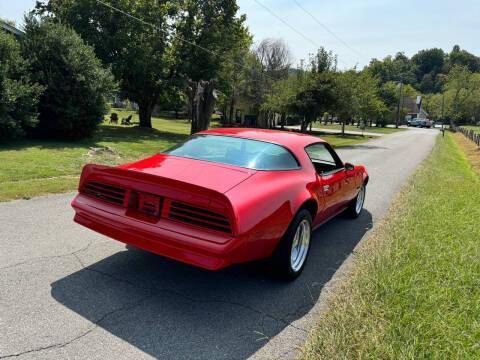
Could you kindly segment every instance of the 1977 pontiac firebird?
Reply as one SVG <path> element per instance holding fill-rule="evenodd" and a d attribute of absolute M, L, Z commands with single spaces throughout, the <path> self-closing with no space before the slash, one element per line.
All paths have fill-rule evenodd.
<path fill-rule="evenodd" d="M 270 257 L 277 270 L 287 279 L 293 279 L 301 273 L 308 257 L 312 230 L 345 210 L 353 219 L 359 216 L 363 207 L 368 176 L 364 167 L 342 162 L 330 145 L 316 137 L 297 133 L 271 130 L 222 128 L 201 132 L 164 152 L 134 163 L 113 167 L 90 164 L 84 167 L 80 180 L 78 194 L 72 202 L 76 222 L 88 228 L 137 248 L 207 269 L 216 270 L 231 265 Z"/>

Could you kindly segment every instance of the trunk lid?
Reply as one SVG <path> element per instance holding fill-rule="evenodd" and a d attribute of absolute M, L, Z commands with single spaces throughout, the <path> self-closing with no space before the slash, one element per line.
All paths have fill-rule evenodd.
<path fill-rule="evenodd" d="M 255 170 L 245 169 L 217 163 L 173 156 L 162 154 L 158 154 L 151 157 L 129 164 L 124 165 L 117 167 L 122 169 L 171 179 L 209 189 L 222 193 L 226 192 L 250 177 L 256 172 Z"/>

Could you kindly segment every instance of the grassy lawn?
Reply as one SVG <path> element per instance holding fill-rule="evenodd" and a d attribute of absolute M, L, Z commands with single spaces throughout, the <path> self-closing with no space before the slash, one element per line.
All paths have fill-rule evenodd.
<path fill-rule="evenodd" d="M 398 128 L 398 129 L 390 127 L 380 128 L 382 127 L 365 127 L 364 131 L 367 132 L 383 134 L 389 134 L 401 131 L 405 131 L 407 129 L 403 128 Z M 341 130 L 341 125 L 339 124 L 329 124 L 327 125 L 318 123 L 314 123 L 313 126 L 315 128 L 321 128 L 335 130 Z M 359 127 L 350 125 L 348 125 L 344 127 L 346 131 L 357 131 L 361 132 L 362 131 Z"/>
<path fill-rule="evenodd" d="M 480 126 L 468 125 L 466 126 L 462 126 L 462 127 L 467 129 L 474 130 L 475 132 L 480 134 Z"/>
<path fill-rule="evenodd" d="M 133 161 L 163 150 L 186 138 L 190 131 L 190 124 L 185 120 L 169 120 L 158 118 L 153 118 L 153 129 L 143 129 L 136 127 L 128 127 L 117 125 L 102 124 L 92 138 L 75 142 L 71 142 L 36 140 L 23 140 L 12 143 L 0 145 L 0 201 L 22 198 L 29 198 L 36 195 L 69 191 L 76 188 L 80 172 L 83 165 L 90 162 L 113 165 Z M 321 137 L 337 146 L 343 146 L 355 144 L 369 140 L 360 136 L 350 136 L 344 137 L 328 135 Z M 110 147 L 115 153 L 113 154 L 91 156 L 87 155 L 91 147 Z M 119 114 L 120 119 L 134 113 L 117 109 L 112 109 Z M 138 115 L 134 114 L 132 121 L 138 123 Z"/>
<path fill-rule="evenodd" d="M 368 136 L 354 135 L 347 135 L 345 136 L 329 134 L 323 134 L 318 136 L 320 138 L 326 141 L 336 148 L 341 147 L 350 146 L 362 143 L 375 138 L 377 137 Z"/>
<path fill-rule="evenodd" d="M 473 169 L 464 152 L 459 148 L 458 135 L 447 134 L 444 139 L 439 137 L 433 153 L 413 177 L 402 193 L 394 202 L 391 213 L 370 238 L 360 246 L 347 277 L 330 297 L 328 309 L 322 316 L 302 354 L 302 359 L 412 359 L 416 358 L 467 359 L 480 358 L 480 177 Z M 469 155 L 479 158 L 480 154 L 476 152 Z"/>

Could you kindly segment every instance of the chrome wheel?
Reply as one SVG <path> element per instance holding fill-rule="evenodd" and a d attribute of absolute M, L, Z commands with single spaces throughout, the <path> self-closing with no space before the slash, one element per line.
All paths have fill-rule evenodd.
<path fill-rule="evenodd" d="M 308 220 L 304 219 L 299 224 L 296 230 L 293 241 L 291 249 L 290 263 L 291 267 L 294 272 L 298 272 L 302 267 L 306 259 L 308 252 L 310 242 L 311 230 L 310 224 Z"/>
<path fill-rule="evenodd" d="M 355 210 L 357 214 L 361 214 L 360 213 L 362 210 L 364 204 L 365 196 L 365 186 L 362 186 L 357 196 L 355 207 Z"/>

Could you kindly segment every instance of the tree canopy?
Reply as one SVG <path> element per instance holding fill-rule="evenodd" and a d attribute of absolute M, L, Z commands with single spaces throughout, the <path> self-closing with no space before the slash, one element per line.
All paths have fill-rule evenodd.
<path fill-rule="evenodd" d="M 114 89 L 113 77 L 108 69 L 104 68 L 91 47 L 87 46 L 84 42 L 73 30 L 62 25 L 48 20 L 44 21 L 30 17 L 26 19 L 25 35 L 22 41 L 22 47 L 25 58 L 29 59 L 28 68 L 34 81 L 44 87 L 38 104 L 39 122 L 35 130 L 35 134 L 45 136 L 71 139 L 89 136 L 103 119 L 107 104 L 106 96 Z"/>
<path fill-rule="evenodd" d="M 16 137 L 22 135 L 36 124 L 36 108 L 41 91 L 43 90 L 41 86 L 33 82 L 28 70 L 29 62 L 22 57 L 20 45 L 12 36 L 0 30 L 0 139 L 4 139 Z"/>
<path fill-rule="evenodd" d="M 151 127 L 151 116 L 153 108 L 170 94 L 186 87 L 188 80 L 196 81 L 213 79 L 219 76 L 224 63 L 234 57 L 239 43 L 247 44 L 248 32 L 244 24 L 245 17 L 237 16 L 238 7 L 235 0 L 169 1 L 143 0 L 134 1 L 124 0 L 104 0 L 107 5 L 113 6 L 141 20 L 140 22 L 115 11 L 110 7 L 101 5 L 95 0 L 74 1 L 70 0 L 51 0 L 38 2 L 37 13 L 47 14 L 60 21 L 73 27 L 87 43 L 93 45 L 97 55 L 105 63 L 111 66 L 125 96 L 139 104 L 140 126 Z"/>

